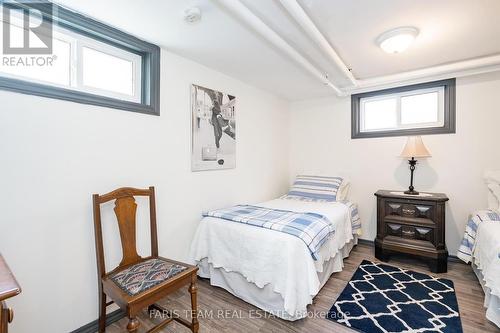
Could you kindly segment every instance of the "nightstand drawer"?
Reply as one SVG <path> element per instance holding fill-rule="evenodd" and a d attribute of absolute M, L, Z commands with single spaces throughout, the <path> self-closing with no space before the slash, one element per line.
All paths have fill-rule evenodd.
<path fill-rule="evenodd" d="M 392 201 L 385 201 L 385 210 L 387 215 L 394 215 L 403 217 L 418 218 L 426 218 L 432 220 L 434 219 L 434 205 L 421 204 L 407 203 Z"/>
<path fill-rule="evenodd" d="M 423 240 L 434 243 L 434 229 L 430 228 L 416 226 L 404 225 L 393 223 L 386 223 L 386 235 L 390 236 L 394 236 L 408 239 Z"/>

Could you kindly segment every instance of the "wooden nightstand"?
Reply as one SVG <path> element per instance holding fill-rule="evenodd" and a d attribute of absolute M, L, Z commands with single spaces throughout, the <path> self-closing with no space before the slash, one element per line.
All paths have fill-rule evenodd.
<path fill-rule="evenodd" d="M 421 195 L 406 195 L 399 191 L 378 190 L 375 194 L 377 198 L 377 236 L 375 240 L 375 258 L 384 261 L 388 261 L 391 254 L 402 253 L 418 256 L 427 259 L 431 272 L 442 273 L 447 272 L 447 263 L 448 253 L 445 242 L 445 203 L 450 199 L 443 193 L 421 193 Z"/>
<path fill-rule="evenodd" d="M 0 333 L 8 333 L 8 325 L 13 319 L 14 314 L 12 309 L 8 308 L 4 301 L 7 299 L 17 295 L 21 292 L 21 289 L 12 273 L 6 263 L 3 257 L 0 254 Z"/>

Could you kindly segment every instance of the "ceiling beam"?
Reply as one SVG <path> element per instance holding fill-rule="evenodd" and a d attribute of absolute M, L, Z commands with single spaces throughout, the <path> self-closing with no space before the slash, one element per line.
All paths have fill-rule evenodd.
<path fill-rule="evenodd" d="M 404 85 L 437 80 L 454 77 L 461 77 L 480 74 L 489 72 L 500 71 L 500 54 L 495 55 L 468 60 L 441 65 L 410 71 L 403 72 L 391 75 L 375 77 L 366 79 L 357 80 L 358 86 L 352 89 L 346 89 L 345 94 L 358 93 L 388 88 L 394 87 L 400 85 Z"/>
<path fill-rule="evenodd" d="M 352 85 L 357 86 L 357 81 L 348 67 L 343 61 L 328 41 L 303 9 L 297 2 L 296 0 L 280 0 L 281 4 L 306 33 L 316 44 L 323 53 L 339 70 L 349 81 Z"/>
<path fill-rule="evenodd" d="M 238 0 L 215 0 L 220 4 L 238 18 L 245 23 L 269 42 L 276 47 L 315 77 L 319 79 L 324 84 L 332 88 L 339 97 L 345 93 L 341 90 L 330 81 L 325 73 L 320 71 L 280 36 L 259 18 L 249 9 Z"/>

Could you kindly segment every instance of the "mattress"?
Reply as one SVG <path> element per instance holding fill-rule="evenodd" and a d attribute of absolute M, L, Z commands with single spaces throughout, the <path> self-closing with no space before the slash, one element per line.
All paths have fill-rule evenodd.
<path fill-rule="evenodd" d="M 473 262 L 472 266 L 475 273 L 478 278 L 485 294 L 484 307 L 487 308 L 486 313 L 486 318 L 492 322 L 500 328 L 500 297 L 492 294 L 490 289 L 485 285 L 484 277 L 480 269 Z"/>
<path fill-rule="evenodd" d="M 284 319 L 292 320 L 300 318 L 307 311 L 307 307 L 326 281 L 323 275 L 342 269 L 342 260 L 353 245 L 346 247 L 346 243 L 354 243 L 354 239 L 349 206 L 342 203 L 307 202 L 283 199 L 277 199 L 257 204 L 256 206 L 300 212 L 311 212 L 325 215 L 334 227 L 335 233 L 322 246 L 317 256 L 317 260 L 313 259 L 306 245 L 298 238 L 285 233 L 210 217 L 206 217 L 201 220 L 192 243 L 189 261 L 200 266 L 200 275 L 211 279 L 212 284 L 218 284 L 241 298 L 245 298 L 253 288 L 268 290 L 273 297 L 277 295 L 282 298 L 281 312 L 275 314 Z M 220 275 L 223 273 L 235 273 L 249 284 L 233 284 L 233 288 L 220 282 L 228 276 L 237 276 L 233 274 Z M 258 304 L 252 303 L 268 311 L 277 307 L 266 307 L 262 302 Z M 271 304 L 278 304 L 275 300 Z"/>
<path fill-rule="evenodd" d="M 474 264 L 481 270 L 486 287 L 490 289 L 492 294 L 500 297 L 500 222 L 496 221 L 483 221 L 478 226 L 476 238 L 476 244 L 473 252 Z"/>
<path fill-rule="evenodd" d="M 228 272 L 221 268 L 216 268 L 205 258 L 198 263 L 199 269 L 199 276 L 203 278 L 209 278 L 211 285 L 223 288 L 231 293 L 235 296 L 275 316 L 286 320 L 293 321 L 315 315 L 308 312 L 306 308 L 310 302 L 302 306 L 298 305 L 297 308 L 303 310 L 298 310 L 292 314 L 287 312 L 284 307 L 284 300 L 281 294 L 274 291 L 272 284 L 268 284 L 261 288 L 252 283 L 248 282 L 245 277 L 236 272 Z M 333 273 L 342 271 L 343 267 L 343 259 L 348 256 L 354 245 L 357 245 L 357 235 L 355 239 L 346 244 L 334 257 L 323 263 L 323 268 L 322 272 L 316 272 L 320 281 L 320 289 L 324 286 Z M 255 312 L 254 316 L 263 316 L 263 314 Z"/>
<path fill-rule="evenodd" d="M 496 221 L 483 221 L 478 226 L 476 238 L 476 244 L 473 253 L 473 268 L 482 286 L 485 293 L 485 306 L 487 309 L 486 317 L 500 327 L 500 222 Z"/>

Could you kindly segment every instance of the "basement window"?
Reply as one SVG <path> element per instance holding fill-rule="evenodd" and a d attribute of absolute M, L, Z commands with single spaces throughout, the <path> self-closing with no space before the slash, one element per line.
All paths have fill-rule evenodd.
<path fill-rule="evenodd" d="M 159 73 L 160 51 L 159 47 L 77 13 L 46 1 L 4 1 L 2 5 L 2 34 L 3 38 L 2 59 L 0 63 L 0 89 L 41 96 L 156 115 L 159 115 Z"/>
<path fill-rule="evenodd" d="M 448 133 L 455 133 L 455 79 L 420 84 L 360 94 L 352 95 L 351 99 L 352 117 L 352 138 L 360 138 L 394 136 L 418 135 Z"/>

